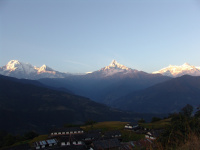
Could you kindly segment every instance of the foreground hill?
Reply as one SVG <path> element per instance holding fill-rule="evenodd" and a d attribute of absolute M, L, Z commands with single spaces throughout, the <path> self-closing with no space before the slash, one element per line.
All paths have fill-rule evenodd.
<path fill-rule="evenodd" d="M 54 126 L 61 126 L 66 123 L 82 123 L 88 120 L 103 121 L 113 120 L 126 121 L 132 121 L 141 117 L 141 115 L 131 113 L 127 113 L 113 109 L 111 109 L 103 104 L 99 104 L 90 100 L 90 99 L 75 95 L 69 94 L 65 92 L 57 91 L 43 87 L 31 84 L 25 83 L 24 84 L 24 80 L 20 81 L 9 77 L 0 76 L 0 129 L 5 129 L 16 133 L 20 133 L 24 132 L 28 130 L 35 130 L 40 133 L 48 132 L 48 129 Z"/>
<path fill-rule="evenodd" d="M 200 103 L 200 77 L 195 77 L 187 75 L 184 76 L 176 78 L 170 80 L 153 86 L 141 91 L 135 92 L 130 93 L 130 94 L 115 101 L 112 106 L 125 110 L 150 113 L 168 113 L 178 111 L 182 108 L 187 104 L 193 105 L 194 106 L 198 106 Z"/>

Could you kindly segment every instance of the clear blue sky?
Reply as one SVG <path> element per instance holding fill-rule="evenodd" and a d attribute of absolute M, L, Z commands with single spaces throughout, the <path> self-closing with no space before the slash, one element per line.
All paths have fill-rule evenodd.
<path fill-rule="evenodd" d="M 156 71 L 171 64 L 174 65 L 181 65 L 185 62 L 195 66 L 200 66 L 200 0 L 0 0 L 0 66 L 2 66 L 12 59 L 28 62 L 34 65 L 39 66 L 45 64 L 56 70 L 65 72 L 78 73 L 93 71 L 97 70 L 109 64 L 114 58 L 120 63 L 134 69 L 142 70 L 148 72 Z"/>

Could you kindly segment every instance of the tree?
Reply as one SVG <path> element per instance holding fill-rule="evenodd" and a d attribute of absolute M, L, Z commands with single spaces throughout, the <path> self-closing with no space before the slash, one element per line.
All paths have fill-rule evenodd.
<path fill-rule="evenodd" d="M 160 121 L 162 119 L 157 117 L 152 117 L 151 123 L 152 122 Z"/>
<path fill-rule="evenodd" d="M 195 114 L 195 117 L 198 118 L 200 117 L 200 107 L 197 107 L 197 110 Z"/>
<path fill-rule="evenodd" d="M 193 106 L 192 106 L 188 104 L 186 106 L 181 109 L 181 114 L 187 117 L 191 117 L 193 110 Z"/>
<path fill-rule="evenodd" d="M 190 140 L 194 137 L 198 137 L 199 139 L 200 131 L 200 127 L 199 129 L 200 124 L 200 120 L 196 117 L 194 117 L 192 116 L 193 108 L 191 105 L 187 104 L 181 111 L 180 113 L 175 113 L 170 115 L 171 119 L 170 125 L 165 129 L 159 140 L 164 148 L 165 149 L 174 149 L 178 148 L 186 143 L 190 142 Z"/>
<path fill-rule="evenodd" d="M 145 123 L 145 120 L 144 119 L 140 119 L 139 121 L 138 119 L 138 123 Z"/>
<path fill-rule="evenodd" d="M 24 138 L 25 140 L 32 139 L 38 136 L 40 134 L 35 133 L 37 132 L 31 131 L 29 132 L 28 132 L 24 134 Z"/>

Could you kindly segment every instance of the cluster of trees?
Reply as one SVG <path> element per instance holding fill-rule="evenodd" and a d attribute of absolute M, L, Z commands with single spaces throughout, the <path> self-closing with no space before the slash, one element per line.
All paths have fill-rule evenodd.
<path fill-rule="evenodd" d="M 38 136 L 38 134 L 32 131 L 28 132 L 23 135 L 13 135 L 5 131 L 0 131 L 0 148 L 3 147 L 10 146 L 14 144 L 15 143 L 24 141 L 28 140 L 33 139 L 33 138 Z"/>
<path fill-rule="evenodd" d="M 194 115 L 193 112 L 193 108 L 191 105 L 187 104 L 184 108 L 182 108 L 181 112 L 172 114 L 169 117 L 171 118 L 171 122 L 169 126 L 166 128 L 164 132 L 158 140 L 163 149 L 176 149 L 181 147 L 187 144 L 188 147 L 187 148 L 190 146 L 194 146 L 194 138 L 198 144 L 200 140 L 200 112 L 199 108 L 198 110 Z"/>

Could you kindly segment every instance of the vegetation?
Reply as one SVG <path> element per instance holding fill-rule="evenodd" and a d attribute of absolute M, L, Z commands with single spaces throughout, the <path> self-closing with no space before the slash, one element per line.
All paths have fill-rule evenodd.
<path fill-rule="evenodd" d="M 103 131 L 101 132 L 112 130 L 123 130 L 125 125 L 127 124 L 127 122 L 113 121 L 108 121 L 106 122 L 100 122 L 90 125 L 82 126 L 81 128 L 86 131 L 100 129 Z"/>
<path fill-rule="evenodd" d="M 167 118 L 167 119 L 160 120 L 158 121 L 154 121 L 150 123 L 141 123 L 140 125 L 145 128 L 152 129 L 163 129 L 167 127 L 169 125 L 170 125 L 171 118 Z"/>
<path fill-rule="evenodd" d="M 162 119 L 157 117 L 153 117 L 151 121 L 152 122 L 156 122 L 162 120 Z"/>
<path fill-rule="evenodd" d="M 36 137 L 29 141 L 29 144 L 39 141 L 46 140 L 48 137 L 48 135 L 40 135 Z"/>
<path fill-rule="evenodd" d="M 145 123 L 145 120 L 144 119 L 140 119 L 139 121 L 138 119 L 138 123 Z"/>
<path fill-rule="evenodd" d="M 159 144 L 162 145 L 162 149 L 199 149 L 200 135 L 200 121 L 198 115 L 196 115 L 192 116 L 193 108 L 191 105 L 186 105 L 181 111 L 180 113 L 173 113 L 175 114 L 171 115 L 171 119 L 170 124 L 166 127 L 164 132 L 160 138 L 158 140 Z"/>
<path fill-rule="evenodd" d="M 0 131 L 0 148 L 9 146 L 13 146 L 20 145 L 26 143 L 27 143 L 32 139 L 38 136 L 38 134 L 32 131 L 28 132 L 23 135 L 14 135 L 10 134 L 5 131 Z"/>
<path fill-rule="evenodd" d="M 144 139 L 145 135 L 143 134 L 138 134 L 134 132 L 126 130 L 121 130 L 122 138 L 122 142 L 137 141 L 141 139 Z"/>

